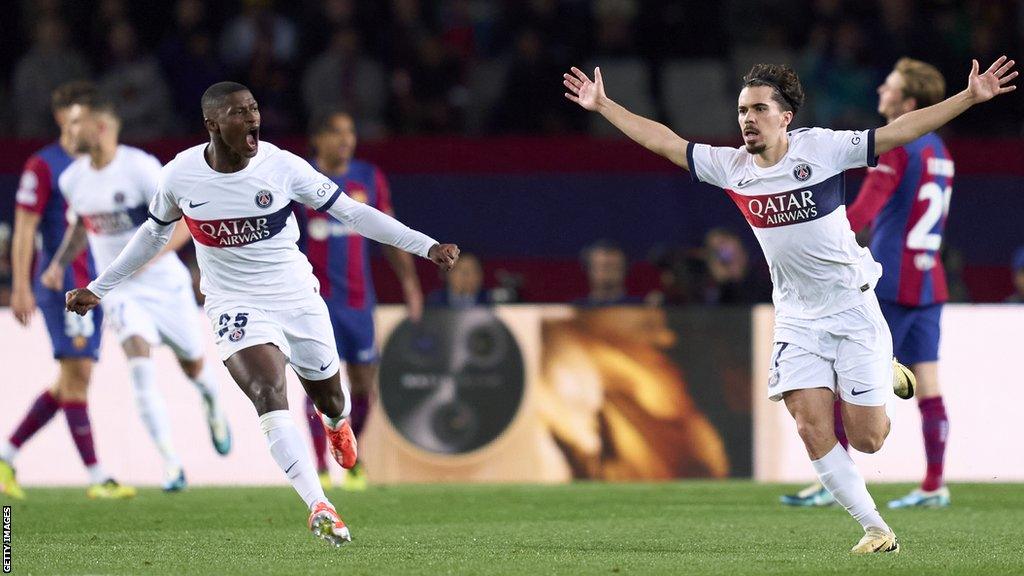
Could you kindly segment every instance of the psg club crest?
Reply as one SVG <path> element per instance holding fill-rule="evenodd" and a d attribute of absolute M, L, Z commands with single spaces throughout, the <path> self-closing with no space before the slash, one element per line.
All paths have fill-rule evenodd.
<path fill-rule="evenodd" d="M 229 334 L 229 340 L 233 342 L 238 342 L 244 337 L 245 333 L 244 329 L 240 328 L 237 328 Z"/>
<path fill-rule="evenodd" d="M 124 204 L 126 197 L 124 192 L 116 191 L 113 197 L 114 202 L 119 205 Z"/>
<path fill-rule="evenodd" d="M 798 181 L 802 182 L 806 181 L 810 178 L 812 173 L 811 168 L 807 163 L 801 163 L 795 167 L 793 171 L 793 175 Z"/>
<path fill-rule="evenodd" d="M 255 202 L 258 207 L 264 209 L 270 207 L 273 201 L 273 197 L 272 193 L 268 190 L 260 190 L 255 197 Z"/>

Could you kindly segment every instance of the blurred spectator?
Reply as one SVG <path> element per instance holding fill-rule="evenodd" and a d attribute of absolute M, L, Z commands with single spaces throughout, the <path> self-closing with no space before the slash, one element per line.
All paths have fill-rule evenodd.
<path fill-rule="evenodd" d="M 953 303 L 957 303 L 970 302 L 971 300 L 968 288 L 963 279 L 964 263 L 964 257 L 961 251 L 953 247 L 944 244 L 941 249 L 940 253 L 943 265 L 946 275 L 948 291 L 948 302 Z"/>
<path fill-rule="evenodd" d="M 220 45 L 221 58 L 232 69 L 246 69 L 254 58 L 268 56 L 276 61 L 287 63 L 292 61 L 297 51 L 297 33 L 293 23 L 271 9 L 272 0 L 244 0 L 244 12 L 228 23 L 222 35 Z"/>
<path fill-rule="evenodd" d="M 858 22 L 846 20 L 832 26 L 817 24 L 812 31 L 811 41 L 804 53 L 801 68 L 801 80 L 809 95 L 807 108 L 813 112 L 813 123 L 837 129 L 860 128 L 877 124 L 877 115 L 874 96 L 879 72 L 870 67 L 866 57 L 868 50 L 867 38 Z"/>
<path fill-rule="evenodd" d="M 515 41 L 513 56 L 504 82 L 505 88 L 503 98 L 495 108 L 492 118 L 492 129 L 499 133 L 556 133 L 569 131 L 573 127 L 581 128 L 586 122 L 585 116 L 579 114 L 577 108 L 566 106 L 561 91 L 550 89 L 550 78 L 559 78 L 569 64 L 546 52 L 539 32 L 531 27 L 521 31 Z"/>
<path fill-rule="evenodd" d="M 391 78 L 392 104 L 389 108 L 392 126 L 398 133 L 433 133 L 458 131 L 462 123 L 462 108 L 466 105 L 465 98 L 466 93 L 458 61 L 453 58 L 438 38 L 433 36 L 426 36 L 419 42 L 415 61 L 395 69 Z"/>
<path fill-rule="evenodd" d="M 360 132 L 370 138 L 378 137 L 385 131 L 383 109 L 386 102 L 381 96 L 386 93 L 386 80 L 383 65 L 362 53 L 360 36 L 356 28 L 343 28 L 334 33 L 329 49 L 312 61 L 302 77 L 302 92 L 307 112 L 314 117 L 323 109 L 341 108 L 351 112 L 354 117 L 360 118 Z"/>
<path fill-rule="evenodd" d="M 74 50 L 67 45 L 67 30 L 64 22 L 54 17 L 45 17 L 38 21 L 34 29 L 33 44 L 16 65 L 13 77 L 13 103 L 15 111 L 14 121 L 18 136 L 36 138 L 50 137 L 56 133 L 48 96 L 57 87 L 65 82 L 88 78 L 88 68 L 84 59 Z"/>
<path fill-rule="evenodd" d="M 605 57 L 614 56 L 630 56 L 635 54 L 636 46 L 633 34 L 635 27 L 635 22 L 639 9 L 638 3 L 634 0 L 597 0 L 591 4 L 594 16 L 595 38 L 595 55 Z"/>
<path fill-rule="evenodd" d="M 483 288 L 483 271 L 480 261 L 475 255 L 468 253 L 462 253 L 453 269 L 446 274 L 445 281 L 445 287 L 434 291 L 426 296 L 426 306 L 443 306 L 455 308 L 465 308 L 473 306 L 491 304 L 487 293 Z"/>
<path fill-rule="evenodd" d="M 98 82 L 99 89 L 113 99 L 123 123 L 121 133 L 125 140 L 141 140 L 157 138 L 165 134 L 169 127 L 172 114 L 169 90 L 164 80 L 157 59 L 150 54 L 140 52 L 134 27 L 126 21 L 119 21 L 110 28 L 108 34 L 109 59 Z"/>
<path fill-rule="evenodd" d="M 182 116 L 176 126 L 186 132 L 202 130 L 196 110 L 203 93 L 209 86 L 226 78 L 226 73 L 215 52 L 213 35 L 205 3 L 200 0 L 178 0 L 175 9 L 175 26 L 162 43 L 159 50 L 159 58 L 164 72 L 169 82 L 174 109 Z"/>
<path fill-rule="evenodd" d="M 646 296 L 645 301 L 654 305 L 684 305 L 702 303 L 704 287 L 707 282 L 707 266 L 702 250 L 694 248 L 684 249 L 668 249 L 659 245 L 652 252 L 649 259 L 659 272 L 660 288 Z"/>
<path fill-rule="evenodd" d="M 1020 246 L 1014 253 L 1011 265 L 1013 276 L 1013 280 L 1014 292 L 1004 301 L 1008 303 L 1024 303 L 1024 246 Z"/>
<path fill-rule="evenodd" d="M 716 228 L 709 231 L 705 238 L 704 255 L 707 266 L 709 281 L 704 290 L 704 302 L 710 304 L 742 304 L 771 301 L 771 288 L 769 283 L 761 282 L 750 272 L 748 253 L 739 236 L 729 230 L 722 228 Z"/>
<path fill-rule="evenodd" d="M 374 24 L 370 22 L 364 23 L 358 17 L 358 4 L 356 0 L 321 0 L 313 3 L 315 8 L 307 10 L 300 24 L 301 33 L 299 37 L 300 48 L 298 57 L 302 61 L 308 61 L 329 49 L 332 39 L 339 30 L 369 28 Z"/>
<path fill-rule="evenodd" d="M 627 295 L 625 285 L 628 263 L 625 253 L 617 244 L 607 240 L 600 240 L 583 249 L 582 260 L 587 276 L 589 287 L 588 295 L 573 302 L 574 304 L 582 306 L 600 306 L 644 303 L 642 298 Z"/>

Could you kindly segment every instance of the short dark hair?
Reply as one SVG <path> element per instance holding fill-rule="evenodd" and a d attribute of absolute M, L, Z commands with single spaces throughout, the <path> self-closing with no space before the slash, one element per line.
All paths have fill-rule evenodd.
<path fill-rule="evenodd" d="M 100 90 L 95 90 L 72 103 L 87 107 L 93 112 L 100 112 L 109 114 L 115 118 L 120 119 L 117 106 L 112 97 Z"/>
<path fill-rule="evenodd" d="M 789 110 L 795 114 L 803 103 L 805 96 L 798 76 L 794 70 L 785 64 L 754 64 L 748 73 L 743 77 L 744 87 L 755 86 L 768 86 L 773 88 L 773 98 L 783 110 Z"/>
<path fill-rule="evenodd" d="M 342 115 L 347 116 L 354 121 L 355 117 L 346 108 L 339 106 L 324 106 L 316 109 L 311 116 L 308 125 L 308 136 L 314 137 L 325 131 L 328 123 L 334 116 Z"/>
<path fill-rule="evenodd" d="M 608 239 L 600 239 L 584 247 L 580 254 L 581 262 L 585 268 L 589 268 L 590 263 L 590 259 L 594 252 L 600 251 L 609 252 L 616 252 L 623 256 L 624 261 L 626 258 L 625 252 L 620 245 L 613 241 Z"/>
<path fill-rule="evenodd" d="M 52 92 L 51 99 L 51 107 L 54 112 L 71 106 L 93 95 L 96 89 L 93 83 L 89 81 L 78 80 L 65 83 L 59 86 Z"/>
<path fill-rule="evenodd" d="M 201 99 L 201 107 L 204 114 L 222 104 L 224 97 L 237 92 L 246 91 L 252 91 L 243 84 L 231 81 L 223 81 L 211 85 L 204 93 Z"/>

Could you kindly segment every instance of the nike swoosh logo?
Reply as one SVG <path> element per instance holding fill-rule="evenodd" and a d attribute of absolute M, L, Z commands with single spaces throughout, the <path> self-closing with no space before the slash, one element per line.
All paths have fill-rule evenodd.
<path fill-rule="evenodd" d="M 738 182 L 736 185 L 737 189 L 745 186 L 753 182 L 754 182 L 755 179 L 749 179 Z"/>
<path fill-rule="evenodd" d="M 875 388 L 869 388 L 867 389 L 861 390 L 859 391 L 855 389 L 852 390 L 851 393 L 854 397 L 855 396 L 871 391 Z"/>
<path fill-rule="evenodd" d="M 320 371 L 326 370 L 333 362 L 333 360 L 332 360 L 325 364 L 322 364 L 320 368 Z"/>
<path fill-rule="evenodd" d="M 291 464 L 285 471 L 286 475 L 298 462 L 298 460 L 297 460 Z"/>
<path fill-rule="evenodd" d="M 192 208 L 196 208 L 204 205 L 210 202 L 210 201 L 203 202 L 199 203 L 195 203 L 191 201 L 189 203 L 189 207 Z"/>

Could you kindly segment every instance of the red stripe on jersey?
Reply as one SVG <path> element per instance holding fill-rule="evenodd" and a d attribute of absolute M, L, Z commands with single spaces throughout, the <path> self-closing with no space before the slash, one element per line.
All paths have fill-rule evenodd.
<path fill-rule="evenodd" d="M 206 246 L 222 248 L 239 247 L 272 237 L 278 233 L 284 228 L 291 213 L 290 203 L 276 212 L 261 216 L 253 216 L 229 219 L 209 220 L 196 220 L 186 215 L 184 218 L 196 242 Z"/>
<path fill-rule="evenodd" d="M 380 169 L 374 167 L 374 176 L 376 192 L 376 208 L 381 211 L 390 214 L 393 212 L 390 195 L 390 190 L 388 182 Z"/>
<path fill-rule="evenodd" d="M 366 293 L 365 268 L 363 244 L 365 240 L 361 235 L 352 235 L 347 238 L 347 268 L 346 272 L 348 291 L 348 305 L 353 308 L 363 308 L 366 303 Z"/>
<path fill-rule="evenodd" d="M 327 298 L 331 296 L 332 286 L 328 272 L 329 262 L 329 235 L 330 217 L 326 214 L 302 207 L 306 211 L 308 218 L 306 225 L 307 232 L 306 249 L 306 255 L 312 266 L 314 274 L 320 284 L 320 293 L 322 297 Z M 309 231 L 323 228 L 323 233 L 314 234 Z"/>
<path fill-rule="evenodd" d="M 89 253 L 87 249 L 81 253 L 72 263 L 72 267 L 75 286 L 77 288 L 83 288 L 88 285 L 91 279 L 89 261 Z"/>
<path fill-rule="evenodd" d="M 52 176 L 49 164 L 42 157 L 34 155 L 26 161 L 15 198 L 17 207 L 38 214 L 42 214 L 52 193 Z"/>
<path fill-rule="evenodd" d="M 934 150 L 930 146 L 923 149 L 920 154 L 920 164 L 921 176 L 910 211 L 903 233 L 903 246 L 899 274 L 899 285 L 897 291 L 897 301 L 902 304 L 911 306 L 919 304 L 924 280 L 924 273 L 917 268 L 914 261 L 916 255 L 922 252 L 921 250 L 913 250 L 907 247 L 909 233 L 925 213 L 929 205 L 929 200 L 917 198 L 916 193 L 927 183 L 933 181 L 933 177 L 928 173 L 927 167 L 929 159 L 934 157 Z"/>

